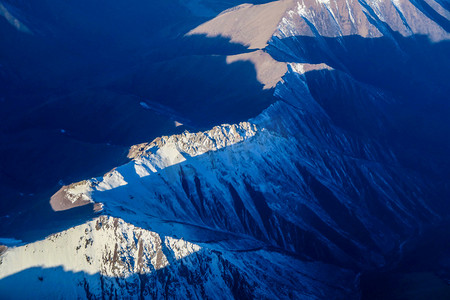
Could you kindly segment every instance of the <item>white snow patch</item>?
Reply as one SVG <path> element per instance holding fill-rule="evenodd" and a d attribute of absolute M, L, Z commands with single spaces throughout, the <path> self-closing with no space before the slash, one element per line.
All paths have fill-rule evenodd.
<path fill-rule="evenodd" d="M 292 67 L 293 71 L 294 71 L 299 74 L 301 74 L 305 73 L 304 69 L 303 64 L 299 63 L 291 63 L 290 66 Z"/>
<path fill-rule="evenodd" d="M 103 181 L 98 184 L 97 189 L 97 190 L 102 191 L 108 190 L 116 188 L 120 186 L 128 185 L 127 181 L 124 180 L 124 176 L 119 172 L 116 169 L 108 173 L 103 177 Z"/>
<path fill-rule="evenodd" d="M 172 165 L 180 163 L 186 160 L 183 156 L 178 150 L 175 145 L 171 144 L 168 144 L 158 149 L 156 153 L 159 157 L 164 167 L 172 166 Z"/>
<path fill-rule="evenodd" d="M 319 3 L 324 5 L 328 5 L 326 6 L 330 5 L 330 0 L 315 0 Z"/>
<path fill-rule="evenodd" d="M 198 252 L 201 248 L 201 247 L 195 244 L 190 243 L 181 239 L 175 239 L 171 237 L 167 237 L 166 236 L 165 241 L 166 246 L 172 250 L 175 258 L 177 260 L 179 260 L 188 256 L 195 252 Z"/>
<path fill-rule="evenodd" d="M 344 0 L 346 1 L 346 6 L 348 10 L 349 14 L 349 17 L 352 23 L 356 25 L 355 20 L 352 13 L 352 9 L 349 3 L 348 4 L 348 0 Z"/>

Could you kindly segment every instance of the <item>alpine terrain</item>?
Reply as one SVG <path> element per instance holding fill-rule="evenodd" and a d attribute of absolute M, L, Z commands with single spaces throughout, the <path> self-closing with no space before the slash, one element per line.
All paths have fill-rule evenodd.
<path fill-rule="evenodd" d="M 226 0 L 96 0 L 0 0 L 0 298 L 5 299 L 111 299 L 450 299 L 450 9 L 449 0 Z"/>

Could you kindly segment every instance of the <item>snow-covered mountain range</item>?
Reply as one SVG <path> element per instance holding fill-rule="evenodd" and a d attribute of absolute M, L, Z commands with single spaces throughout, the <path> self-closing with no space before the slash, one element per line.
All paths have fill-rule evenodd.
<path fill-rule="evenodd" d="M 139 113 L 128 110 L 129 116 L 111 124 L 124 139 L 127 134 L 152 138 L 129 148 L 127 161 L 117 159 L 118 165 L 106 174 L 64 184 L 51 196 L 50 205 L 54 211 L 70 212 L 80 206 L 94 204 L 96 214 L 49 236 L 0 248 L 0 294 L 10 298 L 48 297 L 77 298 L 152 298 L 357 299 L 363 296 L 360 285 L 361 273 L 393 269 L 401 260 L 410 242 L 418 238 L 425 229 L 443 224 L 449 214 L 448 134 L 450 50 L 449 2 L 442 0 L 361 1 L 349 0 L 283 0 L 265 3 L 224 5 L 219 1 L 205 0 L 159 5 L 176 15 L 170 8 L 185 8 L 193 18 L 180 20 L 185 29 L 164 23 L 152 37 L 164 39 L 166 33 L 183 32 L 182 40 L 170 40 L 170 47 L 184 45 L 183 52 L 169 52 L 145 43 L 137 45 L 150 51 L 142 64 L 89 77 L 102 88 L 105 102 L 112 93 L 125 97 L 124 103 L 135 103 Z M 0 1 L 1 15 L 19 31 L 34 31 L 28 20 L 16 11 L 29 9 L 28 4 Z M 143 109 L 153 121 L 138 121 L 123 129 L 119 125 L 142 115 Z M 85 93 L 73 92 L 70 103 L 84 103 Z M 106 150 L 108 159 L 119 151 Z M 50 17 L 42 30 L 52 28 Z M 20 234 L 8 236 L 4 238 L 20 238 Z M 139 134 L 131 131 L 139 126 Z M 61 104 L 51 108 L 57 111 Z"/>

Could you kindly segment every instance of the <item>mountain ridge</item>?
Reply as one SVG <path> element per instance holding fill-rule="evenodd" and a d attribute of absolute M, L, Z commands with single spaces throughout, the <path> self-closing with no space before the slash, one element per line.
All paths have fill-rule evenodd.
<path fill-rule="evenodd" d="M 445 80 L 424 79 L 417 95 L 404 88 L 390 89 L 389 80 L 370 75 L 389 74 L 390 67 L 409 66 L 408 58 L 423 49 L 442 57 L 443 61 L 423 66 L 431 73 L 446 65 L 448 31 L 433 13 L 421 11 L 417 1 L 299 1 L 281 17 L 275 34 L 262 52 L 261 63 L 272 65 L 274 60 L 286 66 L 286 71 L 272 90 L 274 99 L 257 115 L 244 122 L 211 127 L 206 131 L 190 129 L 180 134 L 162 136 L 150 142 L 132 146 L 127 154 L 130 161 L 99 177 L 63 187 L 51 200 L 55 209 L 66 209 L 78 201 L 102 203 L 95 219 L 34 243 L 8 249 L 0 258 L 0 291 L 12 293 L 11 283 L 23 279 L 32 282 L 38 291 L 45 294 L 49 267 L 77 282 L 74 293 L 81 297 L 184 298 L 224 297 L 245 298 L 361 298 L 360 277 L 363 273 L 393 268 L 403 255 L 404 245 L 429 227 L 438 226 L 448 217 L 449 209 L 445 202 L 449 194 L 443 164 L 440 169 L 421 165 L 437 165 L 446 158 L 436 157 L 402 136 L 410 124 L 396 114 L 402 107 L 410 106 L 407 117 L 414 117 L 420 113 L 422 96 L 436 88 L 433 109 L 441 107 L 446 93 Z M 77 268 L 52 258 L 35 256 L 15 270 L 28 248 L 38 252 L 49 248 L 55 242 L 64 255 L 75 257 L 82 267 Z M 384 62 L 363 55 L 400 45 L 404 48 Z M 445 150 L 445 126 L 430 139 Z M 363 62 L 376 68 L 363 73 L 353 61 Z M 281 69 L 267 76 L 267 84 L 273 87 Z M 422 126 L 423 134 L 412 135 L 420 144 L 431 127 Z M 429 1 L 442 17 L 446 9 L 437 2 Z M 65 249 L 65 240 L 68 236 L 72 244 L 85 239 L 84 243 Z M 422 77 L 417 72 L 409 72 L 412 81 L 411 86 Z M 164 255 L 167 260 L 160 272 L 155 267 Z M 106 242 L 96 235 L 97 230 L 112 240 Z M 36 268 L 36 264 L 45 259 L 50 259 L 43 268 Z M 63 288 L 51 295 L 63 295 L 68 291 Z M 83 250 L 93 254 L 85 257 L 76 251 Z M 214 18 L 206 28 L 214 30 Z M 244 109 L 236 98 L 235 108 Z M 241 11 L 233 10 L 219 18 Z M 435 76 L 447 74 L 445 68 Z M 414 153 L 422 155 L 418 163 Z M 434 41 L 426 44 L 421 37 Z M 142 235 L 154 236 L 143 240 Z M 434 181 L 442 175 L 442 182 Z"/>

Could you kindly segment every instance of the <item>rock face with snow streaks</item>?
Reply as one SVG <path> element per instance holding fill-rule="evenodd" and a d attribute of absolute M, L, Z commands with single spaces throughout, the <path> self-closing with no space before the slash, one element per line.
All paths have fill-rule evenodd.
<path fill-rule="evenodd" d="M 0 272 L 0 290 L 3 296 L 22 299 L 29 297 L 30 290 L 35 295 L 53 297 L 68 297 L 69 292 L 71 297 L 92 298 L 113 297 L 128 298 L 182 298 L 189 297 L 194 298 L 217 297 L 225 299 L 235 297 L 269 298 L 278 297 L 309 297 L 313 295 L 331 295 L 335 293 L 350 293 L 351 289 L 342 289 L 334 280 L 342 282 L 351 281 L 353 273 L 322 264 L 303 262 L 285 254 L 256 249 L 247 253 L 228 251 L 212 251 L 186 241 L 166 236 L 130 225 L 119 219 L 103 216 L 84 224 L 51 236 L 42 241 L 18 247 L 2 256 Z M 311 272 L 320 272 L 327 273 L 329 277 L 323 282 L 317 281 L 307 276 Z M 269 276 L 271 282 L 257 280 L 263 276 Z M 27 283 L 27 290 L 22 287 L 23 283 Z M 274 276 L 276 270 L 281 272 Z"/>
<path fill-rule="evenodd" d="M 50 236 L 41 241 L 7 249 L 0 257 L 0 291 L 26 297 L 28 291 L 10 289 L 13 283 L 24 279 L 41 295 L 62 296 L 70 290 L 79 297 L 184 298 L 351 299 L 360 297 L 359 277 L 362 272 L 387 269 L 402 256 L 403 245 L 427 227 L 439 225 L 449 214 L 445 166 L 449 164 L 445 155 L 432 155 L 426 145 L 441 145 L 445 151 L 446 126 L 436 127 L 437 122 L 444 120 L 446 106 L 442 102 L 449 93 L 445 77 L 448 73 L 448 7 L 441 1 L 411 1 L 299 0 L 237 7 L 196 28 L 189 35 L 202 34 L 226 37 L 251 48 L 244 56 L 251 60 L 258 56 L 254 67 L 277 65 L 277 71 L 264 77 L 271 87 L 276 83 L 273 103 L 253 118 L 236 124 L 225 124 L 201 131 L 187 130 L 183 133 L 160 137 L 131 147 L 128 153 L 129 162 L 119 166 L 104 175 L 62 187 L 52 198 L 51 205 L 62 210 L 83 203 L 101 203 L 100 216 L 84 224 Z M 273 5 L 276 9 L 278 24 L 253 36 L 256 27 L 251 17 L 252 10 L 265 16 Z M 232 24 L 221 31 L 221 24 L 241 15 L 249 17 L 241 22 L 252 26 L 241 32 Z M 419 119 L 428 126 L 418 126 L 412 135 L 411 124 L 425 109 L 443 112 Z M 56 282 L 55 274 L 66 280 L 56 289 L 48 289 Z M 274 35 L 267 41 L 268 32 L 274 29 Z M 278 80 L 280 70 L 287 70 Z"/>

